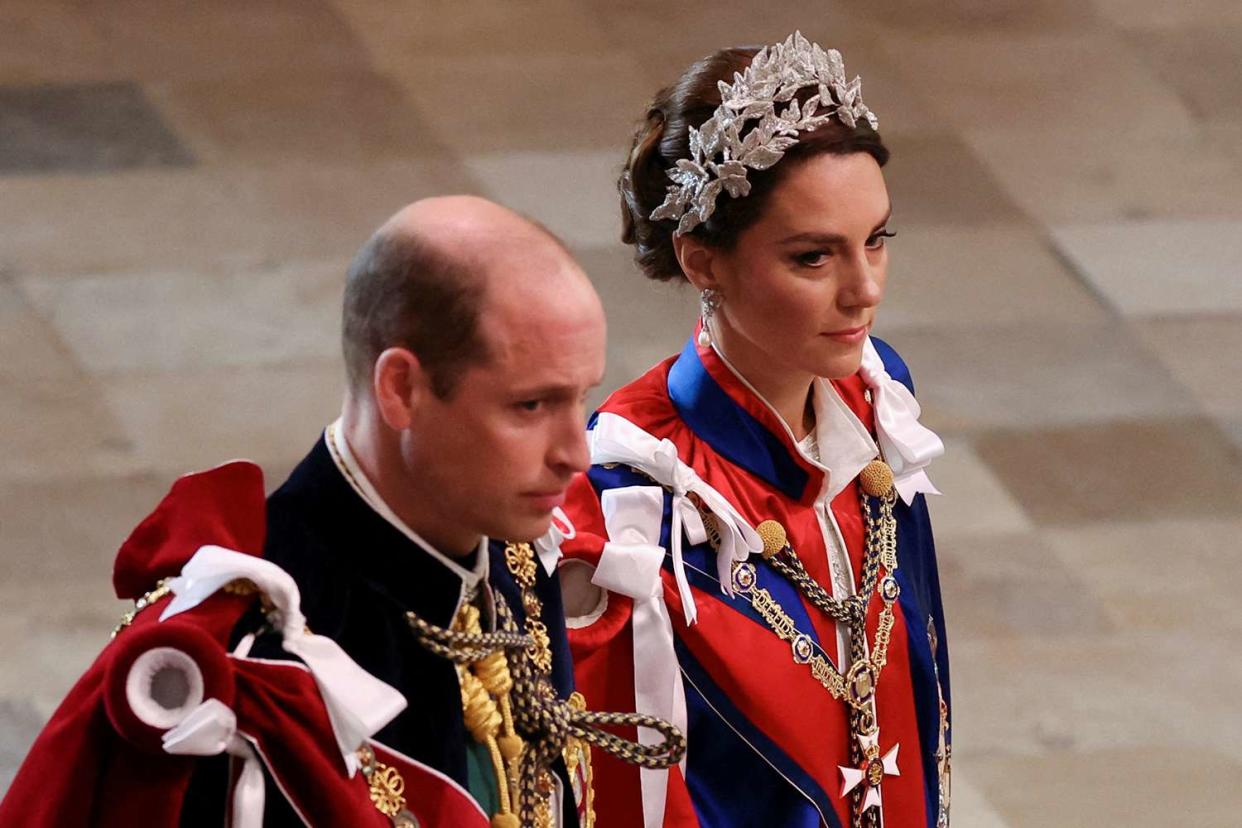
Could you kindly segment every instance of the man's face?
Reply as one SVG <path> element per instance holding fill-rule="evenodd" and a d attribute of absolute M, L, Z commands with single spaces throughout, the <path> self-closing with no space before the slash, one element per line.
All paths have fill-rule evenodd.
<path fill-rule="evenodd" d="M 417 410 L 415 423 L 403 437 L 402 450 L 408 474 L 451 537 L 474 538 L 480 535 L 519 541 L 535 539 L 545 533 L 572 477 L 590 464 L 585 438 L 585 397 L 602 378 L 605 361 L 605 325 L 598 301 L 584 277 L 562 272 L 549 279 L 547 258 L 521 265 L 531 273 L 508 272 L 502 286 L 488 289 L 478 327 L 489 351 L 485 362 L 465 368 L 447 400 L 425 392 Z M 558 250 L 557 267 L 577 269 Z"/>

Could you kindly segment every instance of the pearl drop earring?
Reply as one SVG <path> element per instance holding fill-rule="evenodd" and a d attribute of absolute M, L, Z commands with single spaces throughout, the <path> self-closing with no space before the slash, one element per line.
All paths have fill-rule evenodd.
<path fill-rule="evenodd" d="M 701 326 L 696 342 L 703 347 L 710 347 L 712 341 L 709 324 L 712 317 L 723 302 L 723 297 L 720 292 L 712 288 L 706 288 L 700 293 L 701 316 Z"/>

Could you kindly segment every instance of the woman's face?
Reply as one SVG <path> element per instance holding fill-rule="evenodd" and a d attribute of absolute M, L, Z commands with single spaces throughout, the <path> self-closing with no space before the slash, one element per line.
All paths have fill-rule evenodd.
<path fill-rule="evenodd" d="M 709 271 L 724 299 L 716 315 L 716 330 L 727 355 L 748 377 L 754 372 L 841 378 L 858 371 L 863 345 L 885 290 L 887 258 L 885 242 L 891 205 L 880 167 L 871 155 L 859 152 L 847 155 L 821 154 L 800 164 L 772 191 L 762 217 L 740 235 L 732 250 L 711 250 Z"/>

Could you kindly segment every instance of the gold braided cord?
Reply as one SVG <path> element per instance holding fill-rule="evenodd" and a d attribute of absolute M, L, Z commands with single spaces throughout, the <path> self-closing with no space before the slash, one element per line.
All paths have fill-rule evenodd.
<path fill-rule="evenodd" d="M 605 713 L 582 710 L 557 696 L 549 681 L 550 657 L 544 660 L 537 637 L 517 632 L 517 623 L 502 596 L 495 595 L 498 633 L 482 633 L 477 609 L 470 605 L 463 608 L 451 629 L 438 628 L 411 612 L 406 617 L 419 642 L 430 651 L 459 665 L 464 709 L 468 701 L 479 706 L 466 725 L 477 740 L 472 723 L 480 724 L 497 770 L 498 785 L 517 799 L 516 808 L 506 808 L 502 793 L 502 811 L 493 821 L 494 825 L 544 826 L 552 824 L 548 798 L 554 788 L 552 765 L 574 738 L 595 746 L 631 764 L 650 769 L 667 768 L 681 760 L 686 746 L 684 735 L 668 721 L 637 713 Z M 534 572 L 527 566 L 535 561 L 528 544 L 512 544 L 506 551 L 506 561 L 522 589 L 524 610 L 543 608 L 533 592 Z M 658 745 L 645 745 L 632 742 L 600 728 L 621 726 L 648 727 L 665 737 Z M 494 704 L 487 708 L 474 698 L 475 682 Z"/>
<path fill-rule="evenodd" d="M 794 660 L 807 666 L 813 676 L 835 699 L 844 699 L 849 706 L 851 760 L 856 764 L 878 759 L 878 748 L 873 747 L 870 752 L 877 755 L 864 755 L 859 736 L 878 733 L 874 701 L 880 675 L 887 662 L 887 654 L 895 621 L 894 605 L 900 591 L 892 577 L 898 566 L 895 509 L 896 492 L 891 483 L 891 471 L 877 462 L 859 491 L 864 523 L 866 545 L 860 591 L 846 598 L 837 600 L 809 575 L 781 525 L 775 521 L 761 522 L 765 560 L 808 599 L 812 605 L 849 629 L 849 666 L 843 672 L 823 656 L 769 591 L 757 585 L 754 564 L 734 563 L 734 588 L 746 598 L 778 637 L 791 644 Z M 866 786 L 857 787 L 852 795 L 852 828 L 876 828 L 879 823 L 878 809 L 861 810 Z M 874 594 L 882 601 L 874 642 L 869 654 L 866 645 L 866 612 Z M 888 576 L 881 581 L 881 566 Z"/>
<path fill-rule="evenodd" d="M 417 635 L 421 644 L 430 651 L 457 664 L 472 664 L 483 660 L 496 651 L 528 646 L 530 641 L 528 637 L 515 631 L 504 631 L 492 633 L 466 633 L 439 627 L 428 623 L 412 612 L 406 612 L 408 622 Z"/>
<path fill-rule="evenodd" d="M 513 815 L 513 803 L 517 792 L 514 787 L 515 777 L 510 759 L 521 753 L 521 741 L 515 746 L 507 739 L 506 746 L 512 755 L 506 758 L 498 740 L 505 719 L 496 700 L 505 696 L 512 687 L 512 683 L 503 650 L 493 650 L 471 665 L 457 664 L 463 702 L 463 714 L 467 728 L 476 741 L 486 745 L 496 777 L 500 803 L 498 816 L 502 818 Z M 466 604 L 461 608 L 454 622 L 455 631 L 470 636 L 482 636 L 479 609 L 471 604 Z"/>
<path fill-rule="evenodd" d="M 844 599 L 834 599 L 807 572 L 796 552 L 786 540 L 776 552 L 767 557 L 767 562 L 788 580 L 819 609 L 835 620 L 847 625 L 851 634 L 850 666 L 844 671 L 839 670 L 811 644 L 811 639 L 798 629 L 795 622 L 768 590 L 748 583 L 744 586 L 735 578 L 735 587 L 751 604 L 777 636 L 795 647 L 795 659 L 807 665 L 814 678 L 836 699 L 845 699 L 851 706 L 859 708 L 869 705 L 881 670 L 885 666 L 894 620 L 895 595 L 881 593 L 882 606 L 874 644 L 870 656 L 854 652 L 856 642 L 864 645 L 866 611 L 871 595 L 879 591 L 879 565 L 890 547 L 889 538 L 895 540 L 895 520 L 891 518 L 894 494 L 891 490 L 881 501 L 881 517 L 873 520 L 865 494 L 862 503 L 866 520 L 868 550 L 864 558 L 863 591 Z M 896 568 L 895 542 L 892 546 L 890 574 Z M 768 536 L 777 537 L 783 534 L 769 528 Z M 735 564 L 735 570 L 743 566 L 753 568 L 753 564 Z M 855 692 L 859 687 L 870 692 Z"/>
<path fill-rule="evenodd" d="M 458 667 L 465 723 L 468 730 L 476 741 L 483 743 L 498 734 L 502 723 L 502 717 L 496 704 L 481 681 L 468 668 Z"/>

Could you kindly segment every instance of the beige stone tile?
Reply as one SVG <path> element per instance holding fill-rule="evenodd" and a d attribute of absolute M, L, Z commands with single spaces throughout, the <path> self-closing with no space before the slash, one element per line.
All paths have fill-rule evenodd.
<path fill-rule="evenodd" d="M 234 458 L 247 458 L 266 468 L 283 468 L 306 453 L 318 438 L 323 428 L 339 414 L 343 387 L 343 368 L 336 362 L 274 367 L 219 369 L 171 374 L 127 375 L 110 380 L 104 387 L 108 404 L 124 428 L 141 468 L 165 474 L 178 474 L 211 467 Z"/>
<path fill-rule="evenodd" d="M 1223 421 L 1218 421 L 1219 425 L 1232 442 L 1238 452 L 1242 453 L 1242 417 L 1233 419 L 1227 419 Z"/>
<path fill-rule="evenodd" d="M 796 29 L 821 46 L 841 51 L 849 77 L 859 75 L 863 80 L 864 97 L 869 107 L 877 114 L 883 134 L 944 131 L 944 123 L 918 91 L 906 81 L 899 61 L 892 60 L 881 45 L 887 35 L 882 27 L 837 3 L 827 7 L 815 2 L 791 2 L 785 1 L 756 16 L 746 5 L 732 7 L 710 2 L 634 3 L 598 2 L 619 47 L 638 54 L 650 94 L 672 83 L 695 62 L 723 48 L 744 46 L 759 47 L 782 41 Z M 670 25 L 674 18 L 679 25 Z"/>
<path fill-rule="evenodd" d="M 1242 419 L 1242 383 L 1236 382 L 1227 366 L 1242 365 L 1242 314 L 1143 320 L 1133 323 L 1134 329 L 1178 381 L 1187 388 L 1211 415 L 1228 419 Z"/>
<path fill-rule="evenodd" d="M 153 3 L 142 0 L 113 0 L 105 4 L 81 3 L 75 12 L 91 24 L 107 42 L 117 66 L 127 79 L 148 80 L 260 76 L 281 72 L 325 76 L 356 70 L 366 65 L 366 52 L 347 24 L 327 0 L 218 0 L 208 3 L 173 2 Z"/>
<path fill-rule="evenodd" d="M 1023 218 L 1020 211 L 970 149 L 956 135 L 940 134 L 888 134 L 884 140 L 893 153 L 885 171 L 885 177 L 894 209 L 894 221 L 927 224 L 973 224 L 987 222 L 1016 222 Z"/>
<path fill-rule="evenodd" d="M 1076 525 L 1103 520 L 1144 520 L 1242 515 L 1242 478 L 1237 473 L 1239 458 L 1228 439 L 1209 419 L 1187 417 L 1167 420 L 1116 421 L 1064 427 L 995 431 L 980 436 L 975 443 L 978 453 L 1038 524 Z"/>
<path fill-rule="evenodd" d="M 1035 532 L 986 533 L 943 535 L 939 523 L 933 523 L 937 532 L 937 555 L 942 592 L 950 636 L 953 641 L 1026 636 L 1075 639 L 1084 635 L 1110 632 L 1114 626 L 1090 587 L 1072 565 L 1062 562 Z"/>
<path fill-rule="evenodd" d="M 617 243 L 621 232 L 616 183 L 624 157 L 624 150 L 619 146 L 614 150 L 552 152 L 523 151 L 470 156 L 463 159 L 464 164 L 486 196 L 538 220 L 572 246 L 584 248 L 604 247 Z"/>
<path fill-rule="evenodd" d="M 892 135 L 929 135 L 945 132 L 946 126 L 943 118 L 928 99 L 926 92 L 905 80 L 900 64 L 895 62 L 877 46 L 869 48 L 857 48 L 845 55 L 851 76 L 856 74 L 862 77 L 865 103 L 879 118 L 880 131 L 886 143 L 891 144 Z"/>
<path fill-rule="evenodd" d="M 0 456 L 5 460 L 0 466 L 0 481 L 57 479 L 99 473 L 123 473 L 132 470 L 131 446 L 119 424 L 103 403 L 101 388 L 88 377 L 81 375 L 14 379 L 0 376 Z"/>
<path fill-rule="evenodd" d="M 26 275 L 74 274 L 187 268 L 218 270 L 255 268 L 286 258 L 312 258 L 351 255 L 381 222 L 406 203 L 423 196 L 471 190 L 473 183 L 457 166 L 440 159 L 411 158 L 354 165 L 290 162 L 189 172 L 138 172 L 104 177 L 73 175 L 38 178 L 0 179 L 0 223 L 7 232 L 0 267 Z"/>
<path fill-rule="evenodd" d="M 1102 30 L 1069 33 L 1025 35 L 964 33 L 941 36 L 914 35 L 889 37 L 885 42 L 890 57 L 905 69 L 906 79 L 923 93 L 949 123 L 964 130 L 999 126 L 1039 129 L 1051 123 L 1086 124 L 1117 134 L 1140 130 L 1176 129 L 1190 115 L 1175 94 L 1156 79 L 1126 44 Z"/>
<path fill-rule="evenodd" d="M 0 799 L 4 796 L 31 745 L 44 725 L 44 718 L 27 700 L 0 700 Z"/>
<path fill-rule="evenodd" d="M 943 540 L 949 536 L 988 536 L 1005 533 L 1024 533 L 1033 529 L 1030 521 L 1021 507 L 977 455 L 968 441 L 950 438 L 945 441 L 946 453 L 928 468 L 928 473 L 943 496 L 929 496 L 927 500 L 937 537 Z"/>
<path fill-rule="evenodd" d="M 1242 717 L 1237 716 L 1236 685 L 1241 657 L 1236 634 L 1204 630 L 1191 640 L 1183 633 L 1127 632 L 1124 628 L 1106 637 L 957 638 L 949 628 L 952 664 L 954 744 L 977 759 L 987 757 L 988 763 L 975 762 L 976 770 L 1006 756 L 1034 756 L 1052 765 L 1055 754 L 1157 746 L 1169 755 L 1184 756 L 1201 751 L 1216 751 L 1242 761 L 1237 744 L 1242 737 Z M 996 797 L 996 791 L 976 774 L 975 781 L 1006 818 L 1013 819 Z M 1081 804 L 1092 800 L 1074 794 L 1073 801 Z"/>
<path fill-rule="evenodd" d="M 119 79 L 120 75 L 106 40 L 75 10 L 72 3 L 49 0 L 45 2 L 5 2 L 0 8 L 0 84 L 13 85 Z"/>
<path fill-rule="evenodd" d="M 910 366 L 926 424 L 943 435 L 998 428 L 1018 431 L 1053 426 L 1189 416 L 1198 413 L 1198 406 L 1136 342 L 1133 334 L 1120 323 L 1080 325 L 1051 320 L 1045 323 L 956 329 L 928 328 L 895 330 L 888 339 Z"/>
<path fill-rule="evenodd" d="M 0 671 L 0 698 L 19 698 L 30 704 L 41 718 L 46 719 L 108 641 L 110 633 L 131 603 L 118 601 L 113 593 L 108 577 L 59 582 L 55 584 L 9 583 L 0 586 L 0 600 L 6 611 L 0 615 L 0 640 L 3 644 L 5 669 Z"/>
<path fill-rule="evenodd" d="M 970 31 L 1015 33 L 1049 31 L 1071 31 L 1089 28 L 1094 22 L 1094 15 L 1089 5 L 1071 0 L 1043 0 L 1036 2 L 1021 0 L 956 0 L 950 3 L 933 3 L 926 0 L 867 0 L 864 8 L 887 28 L 897 31 L 959 34 Z"/>
<path fill-rule="evenodd" d="M 1242 313 L 1242 281 L 1237 277 L 1242 270 L 1242 220 L 1228 221 L 1190 220 L 1153 220 L 1111 224 L 1059 225 L 1052 228 L 1052 237 L 1061 252 L 1096 290 L 1126 316 L 1158 316 L 1204 313 Z"/>
<path fill-rule="evenodd" d="M 1116 625 L 1133 632 L 1174 633 L 1193 637 L 1204 630 L 1233 635 L 1242 634 L 1242 621 L 1235 610 L 1236 597 L 1242 586 L 1242 570 L 1235 564 L 1242 530 L 1242 511 L 1230 515 L 1177 519 L 1171 518 L 1121 523 L 1111 522 L 1044 531 L 1043 535 L 1057 559 L 1091 589 Z"/>
<path fill-rule="evenodd" d="M 0 354 L 5 355 L 0 361 L 0 382 L 20 383 L 24 381 L 44 379 L 72 382 L 81 376 L 81 370 L 73 361 L 51 325 L 35 311 L 26 298 L 9 280 L 0 278 Z"/>
<path fill-rule="evenodd" d="M 281 74 L 150 84 L 146 90 L 182 138 L 193 145 L 197 157 L 203 162 L 311 160 L 328 161 L 336 164 L 408 156 L 434 156 L 443 151 L 393 81 L 369 71 L 339 72 L 326 77 Z"/>
<path fill-rule="evenodd" d="M 49 319 L 79 363 L 93 375 L 172 372 L 222 366 L 270 365 L 306 360 L 333 360 L 339 352 L 339 322 L 341 297 L 348 258 L 323 261 L 293 261 L 257 270 L 222 273 L 198 272 L 163 272 L 24 279 L 20 284 L 44 318 Z"/>
<path fill-rule="evenodd" d="M 921 225 L 903 222 L 900 210 L 890 225 L 899 235 L 889 241 L 889 279 L 885 299 L 878 316 L 877 333 L 908 327 L 952 327 L 1055 322 L 1062 323 L 1090 323 L 1106 321 L 1108 315 L 1095 298 L 1055 255 L 1050 244 L 1039 232 L 1024 224 Z"/>
<path fill-rule="evenodd" d="M 965 139 L 1007 192 L 1025 211 L 1049 224 L 1167 217 L 1172 218 L 1204 217 L 1239 218 L 1242 208 L 1242 126 L 1226 123 L 1200 123 L 1183 120 L 1152 124 L 1150 129 L 1122 130 L 1097 127 L 1090 122 L 1060 122 L 1038 127 L 1013 127 L 1001 121 L 967 133 Z"/>
<path fill-rule="evenodd" d="M 1201 750 L 1188 754 L 1155 748 L 1131 748 L 1082 752 L 1060 752 L 1044 757 L 1000 757 L 978 766 L 977 781 L 996 808 L 1012 825 L 1069 828 L 1097 828 L 1103 826 L 1195 825 L 1205 828 L 1226 828 L 1237 825 L 1237 814 L 1242 805 L 1242 790 L 1235 784 L 1242 772 L 1242 762 Z"/>
<path fill-rule="evenodd" d="M 574 0 L 530 0 L 520 3 L 497 3 L 490 0 L 458 0 L 450 4 L 442 1 L 413 4 L 388 1 L 376 3 L 369 0 L 335 0 L 335 4 L 366 47 L 376 65 L 387 71 L 391 65 L 403 65 L 407 55 L 417 54 L 456 58 L 465 56 L 506 55 L 519 58 L 546 52 L 592 54 L 609 48 L 608 38 L 595 15 Z"/>
<path fill-rule="evenodd" d="M 235 223 L 225 189 L 218 180 L 192 172 L 148 171 L 106 176 L 71 175 L 0 179 L 0 219 L 6 231 L 3 266 L 11 271 L 23 273 L 76 272 L 140 267 L 164 257 L 165 262 L 217 256 L 233 249 Z"/>
<path fill-rule="evenodd" d="M 0 549 L 0 582 L 7 584 L 29 583 L 37 589 L 53 591 L 65 580 L 96 584 L 100 590 L 111 594 L 110 582 L 115 554 L 132 529 L 154 509 L 172 484 L 174 476 L 139 475 L 126 477 L 99 477 L 0 483 Z"/>
<path fill-rule="evenodd" d="M 1230 24 L 1218 19 L 1190 28 L 1170 28 L 1131 34 L 1132 42 L 1154 68 L 1161 80 L 1181 95 L 1191 112 L 1199 118 L 1242 118 L 1242 100 L 1238 94 L 1242 81 L 1242 18 Z"/>
<path fill-rule="evenodd" d="M 404 63 L 392 70 L 427 124 L 445 145 L 461 155 L 515 149 L 542 151 L 627 146 L 655 88 L 644 83 L 639 61 L 630 53 L 612 50 L 583 55 L 560 53 L 526 55 L 517 60 L 511 55 L 484 53 L 462 57 L 430 56 L 422 52 L 411 52 Z M 625 156 L 618 153 L 615 163 L 619 165 Z"/>
<path fill-rule="evenodd" d="M 593 402 L 597 402 L 613 390 L 636 377 L 661 360 L 679 352 L 692 332 L 698 313 L 697 294 L 685 283 L 662 283 L 647 279 L 632 261 L 630 247 L 617 245 L 612 247 L 579 251 L 577 257 L 601 296 L 608 319 L 608 353 L 607 374 Z"/>
<path fill-rule="evenodd" d="M 1242 23 L 1242 6 L 1231 0 L 1183 0 L 1183 2 L 1171 3 L 1164 0 L 1091 0 L 1092 7 L 1111 24 L 1124 29 L 1147 30 L 1163 30 L 1175 27 L 1201 25 L 1235 24 Z"/>
<path fill-rule="evenodd" d="M 953 759 L 951 785 L 951 821 L 954 828 L 1011 828 L 1011 823 L 1006 822 L 992 806 L 974 782 L 974 768 L 968 757 L 963 757 L 960 752 L 956 752 Z"/>
<path fill-rule="evenodd" d="M 707 0 L 680 0 L 677 4 L 647 0 L 609 2 L 605 0 L 590 0 L 612 43 L 658 60 L 643 60 L 654 72 L 648 77 L 658 86 L 672 81 L 692 62 L 719 49 L 736 46 L 760 46 L 782 41 L 796 30 L 827 48 L 835 48 L 842 52 L 848 71 L 868 77 L 857 54 L 862 45 L 873 43 L 879 28 L 864 16 L 838 3 L 829 5 L 809 0 L 784 0 L 766 5 L 759 14 L 752 5 L 714 2 Z"/>

